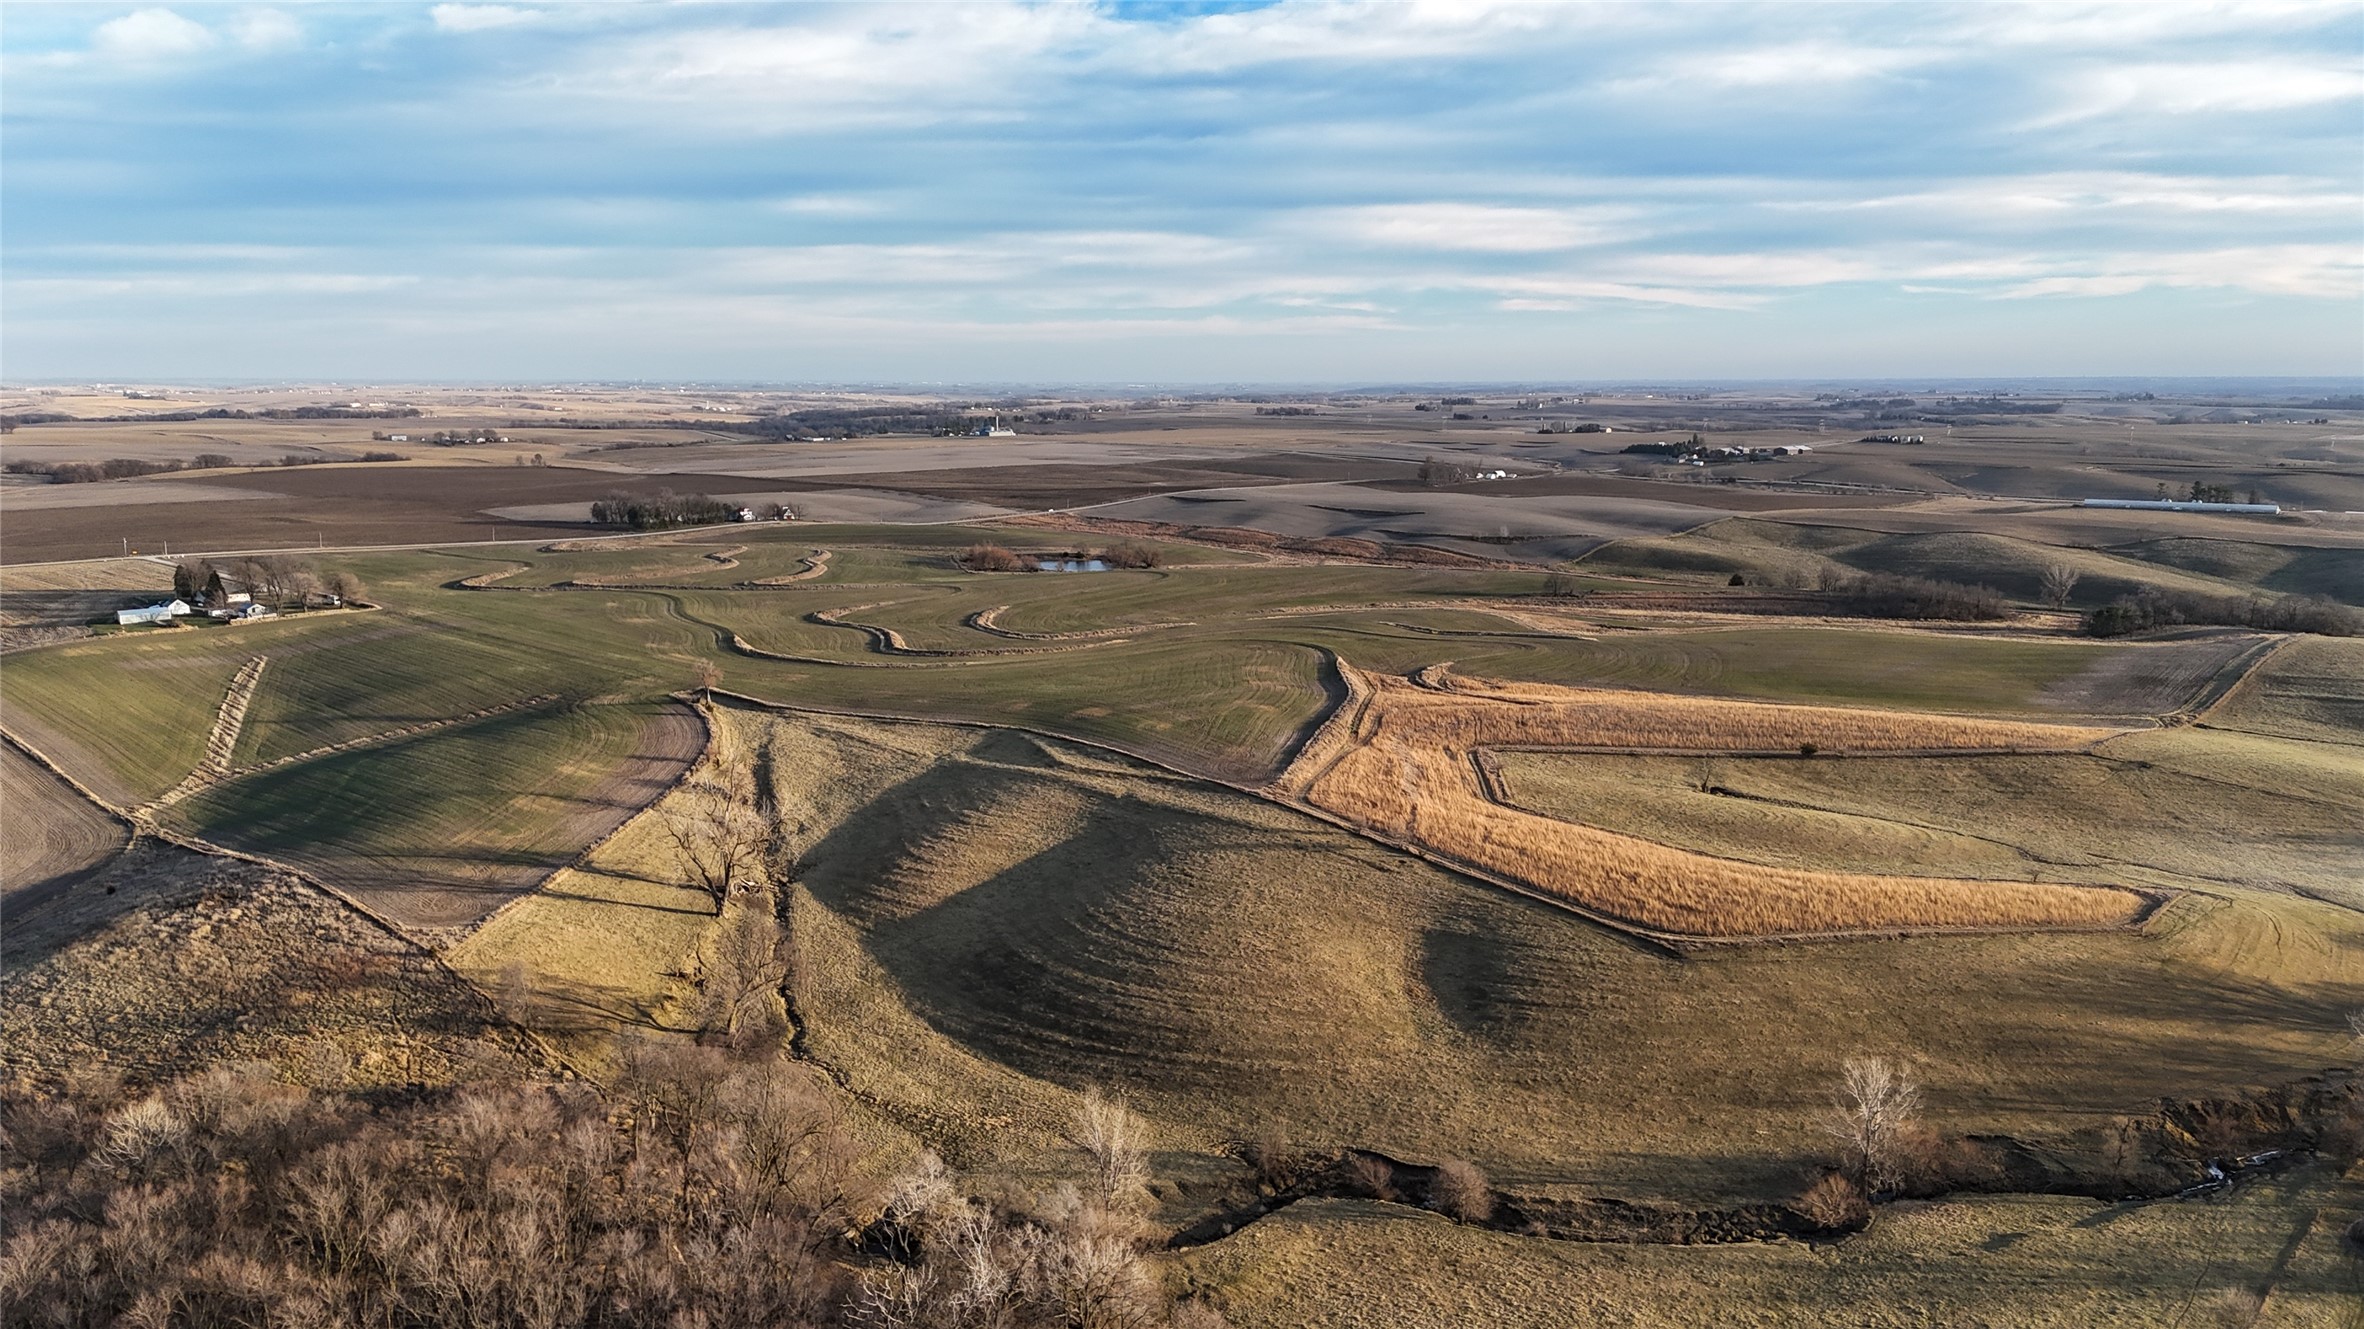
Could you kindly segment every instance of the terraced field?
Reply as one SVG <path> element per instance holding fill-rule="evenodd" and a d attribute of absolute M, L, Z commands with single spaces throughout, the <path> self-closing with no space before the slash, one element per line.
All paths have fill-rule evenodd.
<path fill-rule="evenodd" d="M 1517 746 L 1685 751 L 1707 754 L 1783 751 L 1800 758 L 1817 752 L 2064 751 L 2087 747 L 2108 736 L 2109 730 L 2005 723 L 1936 715 L 1679 699 L 1645 693 L 1485 683 L 1430 669 L 1413 680 L 1371 673 L 1340 660 L 1350 699 L 1277 780 L 1275 789 L 1398 842 L 1416 845 L 1601 915 L 1660 932 L 1715 937 L 1827 933 L 1912 927 L 2111 926 L 2131 923 L 2149 911 L 2153 901 L 2129 892 L 2066 885 L 1869 875 L 1740 863 L 1530 813 L 1505 803 L 1488 775 L 1494 749 Z"/>
<path fill-rule="evenodd" d="M 726 709 L 747 749 L 769 752 L 770 796 L 789 813 L 806 868 L 793 905 L 806 1045 L 871 1104 L 974 1167 L 1046 1146 L 1081 1085 L 1123 1085 L 1177 1150 L 1271 1130 L 1308 1145 L 1361 1145 L 1401 1157 L 1474 1156 L 1507 1185 L 1719 1199 L 1789 1194 L 1839 1058 L 1869 1048 L 1915 1058 L 1946 1130 L 2069 1131 L 2156 1096 L 2314 1068 L 2340 1044 L 2343 1001 L 2364 983 L 2364 915 L 2325 902 L 2235 889 L 2178 900 L 2145 932 L 1956 936 L 1721 951 L 1682 960 L 1247 795 L 1171 775 L 1102 750 L 986 729 Z M 570 936 L 645 935 L 673 918 L 619 866 L 564 890 Z M 468 957 L 488 974 L 544 944 L 531 914 L 513 912 Z M 577 965 L 554 991 L 640 990 Z"/>

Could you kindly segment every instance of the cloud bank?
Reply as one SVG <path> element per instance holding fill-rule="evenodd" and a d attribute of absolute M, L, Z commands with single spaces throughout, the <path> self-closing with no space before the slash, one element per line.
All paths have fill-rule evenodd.
<path fill-rule="evenodd" d="M 1524 379 L 1965 373 L 2353 373 L 2364 371 L 2364 15 L 2350 5 L 1591 6 L 1287 3 L 1248 8 L 976 3 L 902 6 L 84 6 L 13 11 L 5 35 L 5 352 L 11 377 L 111 375 L 869 380 Z"/>

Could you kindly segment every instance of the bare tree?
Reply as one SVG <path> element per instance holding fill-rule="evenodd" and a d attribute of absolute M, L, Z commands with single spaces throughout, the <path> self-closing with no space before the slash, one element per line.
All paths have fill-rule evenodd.
<path fill-rule="evenodd" d="M 1131 1202 L 1145 1188 L 1148 1174 L 1143 1144 L 1144 1122 L 1119 1099 L 1108 1096 L 1095 1087 L 1086 1090 L 1070 1129 L 1068 1141 L 1086 1153 L 1092 1164 L 1092 1183 L 1102 1198 L 1113 1203 Z"/>
<path fill-rule="evenodd" d="M 328 592 L 337 597 L 340 603 L 350 605 L 365 595 L 365 589 L 360 579 L 350 571 L 340 569 L 329 575 L 326 584 Z"/>
<path fill-rule="evenodd" d="M 748 1013 L 761 1008 L 764 999 L 778 992 L 788 975 L 788 952 L 777 919 L 777 897 L 767 886 L 741 893 L 724 907 L 715 930 L 703 950 L 702 987 L 708 1010 L 708 1028 L 718 1027 L 728 1038 L 736 1038 Z"/>
<path fill-rule="evenodd" d="M 1867 1190 L 1875 1193 L 1892 1188 L 1902 1179 L 1898 1174 L 1902 1143 L 1921 1103 L 1920 1090 L 1907 1069 L 1884 1058 L 1851 1058 L 1845 1062 L 1832 1116 L 1825 1123 L 1825 1131 L 1841 1144 L 1847 1166 Z"/>
<path fill-rule="evenodd" d="M 308 567 L 297 565 L 290 568 L 282 578 L 281 593 L 299 608 L 308 607 L 311 601 L 323 591 L 323 584 L 318 576 Z"/>
<path fill-rule="evenodd" d="M 701 780 L 684 785 L 659 805 L 659 822 L 675 851 L 677 865 L 686 883 L 708 895 L 718 918 L 734 890 L 760 868 L 769 830 L 760 816 L 721 787 Z"/>
<path fill-rule="evenodd" d="M 1465 1222 L 1483 1222 L 1492 1217 L 1495 1206 L 1495 1199 L 1487 1177 L 1474 1163 L 1459 1159 L 1447 1159 L 1440 1164 L 1430 1186 L 1430 1204 L 1438 1211 Z"/>
<path fill-rule="evenodd" d="M 2347 1017 L 2347 1024 L 2350 1031 L 2349 1052 L 2351 1057 L 2360 1067 L 2364 1067 L 2364 1008 L 2350 1013 Z"/>
<path fill-rule="evenodd" d="M 2049 607 L 2059 609 L 2065 607 L 2080 577 L 2079 573 L 2075 568 L 2062 564 L 2055 564 L 2046 567 L 2041 575 L 2039 587 L 2041 599 Z"/>

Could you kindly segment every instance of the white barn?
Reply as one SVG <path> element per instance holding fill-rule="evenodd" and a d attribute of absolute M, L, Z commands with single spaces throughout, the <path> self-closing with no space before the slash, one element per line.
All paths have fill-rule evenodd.
<path fill-rule="evenodd" d="M 152 624 L 168 622 L 173 618 L 191 613 L 191 607 L 185 602 L 177 598 L 160 604 L 119 610 L 117 617 L 118 625 Z"/>

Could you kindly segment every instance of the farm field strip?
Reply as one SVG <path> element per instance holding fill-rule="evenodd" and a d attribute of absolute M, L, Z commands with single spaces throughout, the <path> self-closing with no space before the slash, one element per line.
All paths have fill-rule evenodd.
<path fill-rule="evenodd" d="M 1620 746 L 1720 753 L 1826 745 L 1836 751 L 2065 750 L 2098 743 L 2113 731 L 1924 714 L 1913 715 L 1476 682 L 1433 668 L 1421 682 L 1372 674 L 1338 660 L 1349 697 L 1273 785 L 1275 795 L 1321 808 L 1397 841 L 1418 845 L 1659 934 L 1723 938 L 1913 929 L 2121 926 L 2147 914 L 2153 900 L 2142 893 L 2105 887 L 1864 875 L 1777 868 L 1710 857 L 1509 807 L 1494 797 L 1479 763 L 1482 750 L 1497 746 Z"/>

